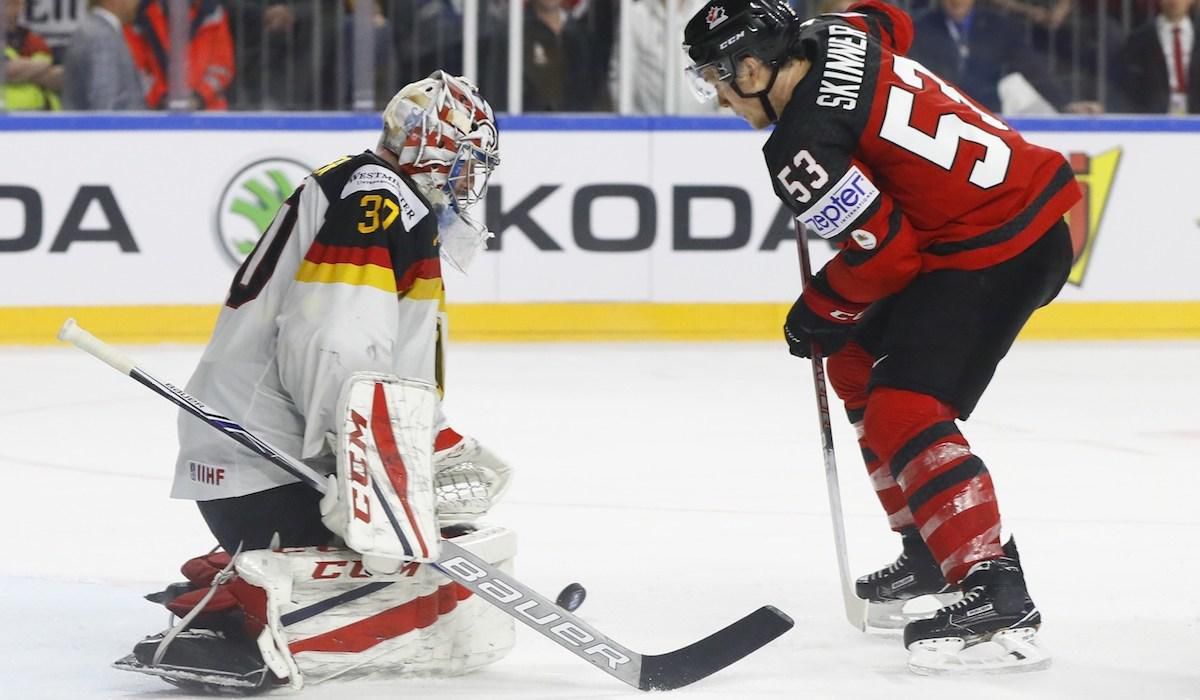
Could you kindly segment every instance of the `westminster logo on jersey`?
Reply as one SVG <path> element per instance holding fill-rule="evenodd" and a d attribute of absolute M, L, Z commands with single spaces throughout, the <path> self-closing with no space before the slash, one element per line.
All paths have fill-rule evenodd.
<path fill-rule="evenodd" d="M 1115 178 L 1122 152 L 1119 147 L 1096 155 L 1074 152 L 1068 153 L 1068 159 L 1084 196 L 1068 213 L 1068 222 L 1073 241 L 1083 241 L 1082 251 L 1071 270 L 1068 282 L 1077 287 L 1082 286 L 1099 231 Z"/>
<path fill-rule="evenodd" d="M 219 202 L 216 220 L 218 238 L 223 249 L 235 267 L 240 265 L 266 230 L 282 203 L 292 194 L 303 179 L 311 172 L 312 168 L 294 159 L 274 157 L 257 160 L 244 167 L 233 176 L 225 187 Z"/>

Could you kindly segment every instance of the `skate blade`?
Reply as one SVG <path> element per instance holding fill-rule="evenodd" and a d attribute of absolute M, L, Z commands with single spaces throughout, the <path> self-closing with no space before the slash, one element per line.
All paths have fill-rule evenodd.
<path fill-rule="evenodd" d="M 1038 643 L 1036 628 L 1019 628 L 995 633 L 988 639 L 968 645 L 962 638 L 943 638 L 916 642 L 910 648 L 908 667 L 914 674 L 925 675 L 997 674 L 1038 671 L 1049 667 L 1052 660 L 1048 652 Z"/>
<path fill-rule="evenodd" d="M 894 601 L 883 603 L 868 602 L 866 614 L 866 629 L 868 633 L 884 635 L 900 633 L 909 622 L 932 617 L 938 609 L 958 602 L 961 598 L 961 593 L 956 591 L 951 593 L 931 594 L 904 601 Z"/>
<path fill-rule="evenodd" d="M 147 665 L 140 662 L 133 653 L 113 662 L 112 666 L 119 670 L 136 672 L 159 677 L 175 685 L 180 682 L 216 686 L 242 691 L 251 691 L 261 686 L 266 669 L 243 675 L 213 671 L 199 671 L 195 669 L 166 665 Z"/>

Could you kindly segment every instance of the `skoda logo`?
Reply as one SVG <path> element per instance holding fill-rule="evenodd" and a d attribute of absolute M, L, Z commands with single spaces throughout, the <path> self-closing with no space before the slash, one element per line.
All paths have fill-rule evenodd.
<path fill-rule="evenodd" d="M 250 253 L 282 204 L 313 169 L 297 160 L 275 157 L 258 160 L 244 167 L 231 178 L 221 195 L 216 216 L 216 231 L 221 246 L 235 266 L 239 266 Z"/>

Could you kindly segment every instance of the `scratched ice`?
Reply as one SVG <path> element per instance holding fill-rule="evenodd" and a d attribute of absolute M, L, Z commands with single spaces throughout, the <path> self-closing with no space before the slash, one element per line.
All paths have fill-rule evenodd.
<path fill-rule="evenodd" d="M 515 465 L 516 477 L 508 499 L 491 518 L 519 532 L 518 578 L 549 596 L 571 581 L 584 582 L 590 593 L 579 613 L 607 634 L 639 652 L 658 653 L 692 642 L 763 604 L 775 604 L 796 618 L 797 628 L 753 656 L 677 694 L 697 698 L 1165 698 L 1200 697 L 1200 603 L 1186 591 L 1200 570 L 1197 456 L 1200 450 L 1200 343 L 1018 343 L 964 432 L 994 475 L 1006 524 L 1019 537 L 1032 593 L 1045 614 L 1044 640 L 1056 656 L 1049 672 L 934 680 L 910 675 L 898 640 L 863 636 L 842 620 L 808 363 L 792 359 L 777 344 L 455 345 L 449 358 L 448 411 L 457 429 L 475 434 Z M 158 680 L 108 668 L 138 639 L 165 626 L 166 614 L 139 596 L 177 578 L 178 564 L 213 545 L 193 505 L 167 499 L 174 455 L 175 410 L 154 394 L 77 350 L 56 347 L 0 350 L 0 466 L 6 478 L 0 525 L 10 538 L 0 564 L 0 694 L 7 698 L 186 697 Z M 467 678 L 357 683 L 354 696 L 365 700 L 403 697 L 544 699 L 644 697 L 524 628 L 510 657 Z M 873 497 L 848 425 L 834 415 L 852 566 L 858 574 L 891 561 L 897 546 Z M 196 346 L 126 348 L 161 380 L 183 383 L 199 355 Z M 348 688 L 331 683 L 303 690 L 303 698 L 340 698 Z"/>

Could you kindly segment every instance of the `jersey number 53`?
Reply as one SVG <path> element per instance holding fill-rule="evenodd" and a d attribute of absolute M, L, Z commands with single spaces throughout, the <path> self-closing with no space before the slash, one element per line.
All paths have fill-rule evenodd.
<path fill-rule="evenodd" d="M 808 150 L 801 150 L 794 156 L 792 166 L 785 166 L 775 175 L 785 189 L 790 193 L 799 204 L 809 203 L 813 196 L 812 192 L 819 189 L 829 182 L 829 177 L 826 171 L 812 156 Z M 794 168 L 802 169 L 803 173 L 797 173 L 793 178 Z"/>
<path fill-rule="evenodd" d="M 948 171 L 952 169 L 962 140 L 982 145 L 985 153 L 973 166 L 968 181 L 985 190 L 1005 182 L 1012 151 L 1002 138 L 980 126 L 967 121 L 954 112 L 939 115 L 933 136 L 912 126 L 911 122 L 919 92 L 930 81 L 936 84 L 944 96 L 953 102 L 966 107 L 986 126 L 999 131 L 1010 130 L 1005 123 L 974 105 L 957 90 L 942 80 L 916 61 L 900 55 L 893 55 L 893 72 L 906 86 L 892 85 L 889 91 L 884 115 L 880 129 L 880 137 Z"/>

